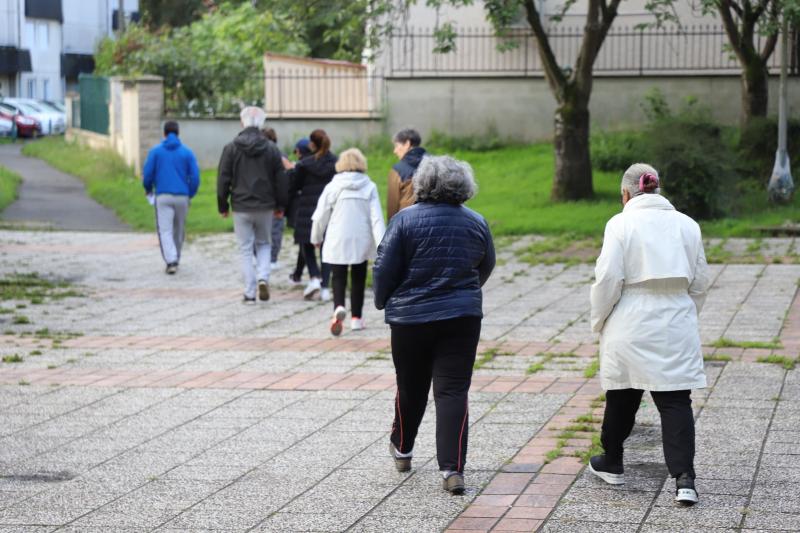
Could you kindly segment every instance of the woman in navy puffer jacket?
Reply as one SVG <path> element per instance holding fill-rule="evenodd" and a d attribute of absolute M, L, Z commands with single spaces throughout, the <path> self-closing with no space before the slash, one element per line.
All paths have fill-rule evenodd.
<path fill-rule="evenodd" d="M 417 203 L 394 216 L 378 249 L 373 278 L 376 308 L 385 310 L 386 322 L 390 325 L 393 361 L 396 369 L 397 391 L 394 422 L 391 435 L 390 450 L 399 471 L 410 471 L 413 446 L 427 403 L 428 392 L 432 381 L 436 408 L 437 456 L 445 490 L 458 495 L 464 491 L 463 472 L 467 448 L 468 416 L 468 392 L 479 339 L 482 315 L 482 286 L 488 279 L 495 265 L 495 254 L 490 230 L 484 218 L 461 204 L 474 195 L 477 188 L 469 165 L 446 156 L 424 158 L 412 180 Z"/>

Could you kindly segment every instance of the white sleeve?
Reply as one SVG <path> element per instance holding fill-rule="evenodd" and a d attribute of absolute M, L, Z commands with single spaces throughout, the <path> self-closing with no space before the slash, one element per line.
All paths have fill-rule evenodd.
<path fill-rule="evenodd" d="M 710 282 L 710 274 L 702 243 L 702 239 L 700 239 L 698 256 L 696 262 L 694 275 L 694 279 L 690 283 L 688 291 L 690 296 L 694 302 L 699 316 L 705 301 Z"/>
<path fill-rule="evenodd" d="M 590 296 L 591 308 L 591 328 L 593 332 L 601 332 L 606 321 L 620 297 L 624 280 L 624 253 L 621 237 L 616 233 L 611 220 L 606 226 L 602 248 L 595 267 L 595 281 L 591 288 Z"/>
<path fill-rule="evenodd" d="M 377 189 L 377 187 L 373 184 L 372 192 L 370 198 L 370 218 L 373 237 L 376 248 L 382 240 L 385 232 L 385 226 L 383 214 Z"/>

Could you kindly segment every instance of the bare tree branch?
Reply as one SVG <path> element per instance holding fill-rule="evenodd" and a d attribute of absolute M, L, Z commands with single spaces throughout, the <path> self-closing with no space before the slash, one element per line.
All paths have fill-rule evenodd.
<path fill-rule="evenodd" d="M 523 0 L 523 4 L 526 12 L 526 17 L 531 27 L 537 42 L 537 47 L 545 72 L 548 82 L 556 98 L 559 102 L 563 101 L 568 81 L 558 63 L 549 41 L 548 37 L 542 25 L 541 18 L 535 4 L 535 0 Z"/>

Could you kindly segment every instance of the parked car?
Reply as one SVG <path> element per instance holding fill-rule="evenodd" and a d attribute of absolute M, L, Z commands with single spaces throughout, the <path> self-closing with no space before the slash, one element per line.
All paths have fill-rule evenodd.
<path fill-rule="evenodd" d="M 17 126 L 17 135 L 20 137 L 36 137 L 41 135 L 41 124 L 33 117 L 20 112 L 16 106 L 0 101 L 0 117 L 14 121 Z"/>
<path fill-rule="evenodd" d="M 9 136 L 12 134 L 13 124 L 13 119 L 0 116 L 0 136 Z"/>
<path fill-rule="evenodd" d="M 43 102 L 54 108 L 58 111 L 66 115 L 66 107 L 64 103 L 62 102 L 47 100 L 43 100 Z"/>
<path fill-rule="evenodd" d="M 44 109 L 36 101 L 28 99 L 6 98 L 1 103 L 13 106 L 21 113 L 37 120 L 41 126 L 41 133 L 45 135 L 63 133 L 66 128 L 65 119 L 64 115 L 53 111 Z"/>

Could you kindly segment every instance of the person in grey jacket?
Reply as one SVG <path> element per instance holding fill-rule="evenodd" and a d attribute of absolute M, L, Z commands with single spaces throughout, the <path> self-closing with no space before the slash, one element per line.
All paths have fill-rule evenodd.
<path fill-rule="evenodd" d="M 424 158 L 412 179 L 416 203 L 393 216 L 378 250 L 373 273 L 373 287 L 376 308 L 385 310 L 385 319 L 391 328 L 391 344 L 397 382 L 395 416 L 390 439 L 390 451 L 399 471 L 409 471 L 416 435 L 427 405 L 428 393 L 432 382 L 436 411 L 437 462 L 444 478 L 444 489 L 457 495 L 465 489 L 463 473 L 467 449 L 468 421 L 468 392 L 480 334 L 482 315 L 482 287 L 495 267 L 495 252 L 489 227 L 483 216 L 461 205 L 474 195 L 477 188 L 469 164 L 444 156 Z"/>
<path fill-rule="evenodd" d="M 288 184 L 280 152 L 276 145 L 265 137 L 260 130 L 266 118 L 265 111 L 256 107 L 246 107 L 240 112 L 241 123 L 244 128 L 232 142 L 226 145 L 221 156 L 218 171 L 217 192 L 218 208 L 220 215 L 227 218 L 232 207 L 235 233 L 238 242 L 245 285 L 244 304 L 255 304 L 257 288 L 259 301 L 269 300 L 269 286 L 272 219 L 275 211 L 281 213 L 287 204 Z M 253 262 L 255 249 L 255 267 Z"/>

